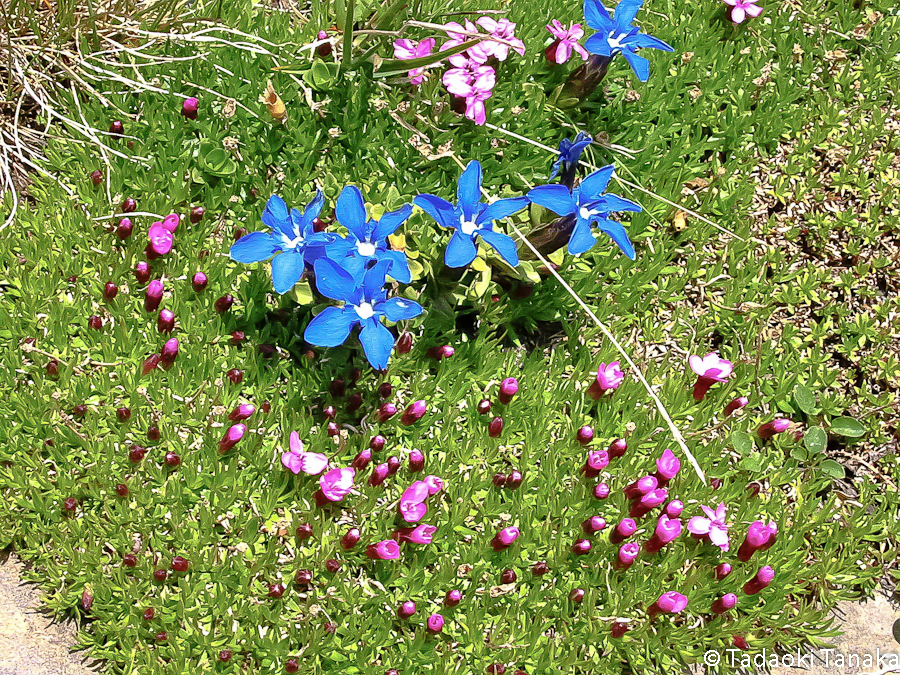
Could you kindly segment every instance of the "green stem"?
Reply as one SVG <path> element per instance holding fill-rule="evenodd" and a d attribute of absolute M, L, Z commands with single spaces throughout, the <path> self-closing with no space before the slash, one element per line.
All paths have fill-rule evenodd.
<path fill-rule="evenodd" d="M 344 25 L 342 63 L 345 70 L 349 68 L 352 48 L 354 15 L 356 0 L 347 0 L 345 24 Z"/>

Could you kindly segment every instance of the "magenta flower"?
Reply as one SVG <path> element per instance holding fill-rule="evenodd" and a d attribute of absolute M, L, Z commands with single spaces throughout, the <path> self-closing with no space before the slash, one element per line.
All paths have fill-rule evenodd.
<path fill-rule="evenodd" d="M 183 103 L 181 113 L 186 119 L 196 120 L 198 116 L 199 102 L 196 97 L 187 97 Z"/>
<path fill-rule="evenodd" d="M 593 494 L 594 498 L 602 500 L 608 498 L 610 494 L 611 490 L 608 484 L 601 482 L 596 485 L 593 490 Z"/>
<path fill-rule="evenodd" d="M 478 45 L 490 56 L 494 56 L 500 61 L 504 61 L 508 58 L 510 47 L 524 57 L 525 52 L 525 46 L 521 39 L 515 37 L 514 32 L 516 25 L 505 18 L 495 19 L 484 15 L 475 22 L 485 30 L 491 33 L 491 36 L 506 41 L 502 42 L 487 40 Z"/>
<path fill-rule="evenodd" d="M 656 602 L 648 608 L 648 613 L 651 619 L 660 613 L 668 613 L 675 614 L 679 613 L 685 609 L 688 603 L 688 597 L 673 591 L 669 591 L 661 595 Z"/>
<path fill-rule="evenodd" d="M 399 511 L 401 515 L 406 522 L 413 523 L 417 522 L 423 518 L 427 512 L 427 506 L 424 502 L 429 495 L 429 489 L 427 484 L 423 481 L 416 481 L 410 487 L 406 489 L 401 497 L 399 507 Z"/>
<path fill-rule="evenodd" d="M 757 520 L 750 524 L 745 540 L 741 545 L 738 551 L 738 558 L 743 562 L 748 562 L 756 551 L 764 551 L 771 547 L 777 539 L 777 535 L 778 531 L 777 524 L 773 521 L 767 525 L 762 521 Z"/>
<path fill-rule="evenodd" d="M 658 487 L 658 479 L 654 476 L 645 476 L 628 485 L 623 491 L 627 499 L 632 500 L 636 500 L 653 491 Z"/>
<path fill-rule="evenodd" d="M 295 431 L 290 434 L 290 451 L 286 452 L 281 455 L 281 461 L 284 466 L 295 474 L 302 472 L 312 475 L 317 475 L 323 472 L 327 466 L 328 462 L 326 455 L 318 453 L 305 452 L 303 444 L 299 437 L 298 433 Z"/>
<path fill-rule="evenodd" d="M 586 534 L 590 535 L 603 530 L 606 526 L 606 520 L 599 516 L 594 516 L 582 522 L 582 529 Z"/>
<path fill-rule="evenodd" d="M 628 515 L 633 518 L 641 518 L 651 510 L 664 503 L 668 498 L 668 490 L 665 488 L 659 488 L 644 495 L 638 500 L 633 502 Z"/>
<path fill-rule="evenodd" d="M 243 437 L 247 430 L 246 424 L 238 423 L 229 428 L 219 443 L 219 453 L 222 454 L 232 449 Z"/>
<path fill-rule="evenodd" d="M 693 396 L 696 401 L 702 401 L 710 387 L 716 382 L 725 382 L 734 370 L 732 362 L 720 358 L 714 351 L 701 358 L 695 355 L 689 356 L 689 366 L 698 377 L 693 390 Z"/>
<path fill-rule="evenodd" d="M 680 520 L 670 518 L 663 514 L 659 519 L 652 537 L 645 543 L 644 548 L 648 553 L 655 553 L 662 549 L 662 547 L 676 539 L 682 533 L 682 524 Z"/>
<path fill-rule="evenodd" d="M 370 559 L 381 560 L 395 560 L 400 558 L 400 551 L 398 543 L 391 539 L 389 539 L 367 546 L 366 554 Z"/>
<path fill-rule="evenodd" d="M 176 231 L 179 221 L 178 215 L 173 213 L 168 215 L 162 222 L 154 222 L 151 226 L 148 233 L 149 237 L 148 258 L 152 259 L 169 253 L 172 247 L 174 240 L 174 232 Z"/>
<path fill-rule="evenodd" d="M 664 510 L 665 514 L 671 518 L 676 518 L 680 516 L 684 509 L 683 503 L 679 500 L 671 500 L 666 506 Z"/>
<path fill-rule="evenodd" d="M 408 406 L 401 419 L 401 423 L 405 426 L 410 426 L 422 418 L 427 413 L 427 403 L 423 400 L 418 400 Z"/>
<path fill-rule="evenodd" d="M 256 409 L 252 404 L 240 404 L 229 414 L 228 418 L 230 421 L 237 422 L 247 419 L 255 413 Z M 302 449 L 302 443 L 301 445 L 301 451 Z M 298 441 L 299 443 L 299 436 Z"/>
<path fill-rule="evenodd" d="M 609 456 L 607 452 L 602 450 L 600 451 L 589 452 L 589 454 L 582 469 L 587 477 L 596 477 L 604 469 L 609 465 Z"/>
<path fill-rule="evenodd" d="M 399 39 L 394 42 L 394 57 L 403 60 L 409 60 L 423 57 L 431 55 L 435 44 L 435 39 L 428 38 L 416 43 L 408 39 Z M 411 84 L 418 85 L 424 80 L 424 74 L 425 68 L 417 68 L 409 71 L 409 76 L 411 79 Z"/>
<path fill-rule="evenodd" d="M 389 474 L 389 467 L 387 463 L 381 463 L 374 468 L 372 474 L 369 479 L 368 484 L 371 486 L 381 486 Z"/>
<path fill-rule="evenodd" d="M 791 425 L 791 421 L 785 418 L 778 418 L 762 425 L 758 430 L 758 434 L 761 439 L 767 440 L 777 433 L 781 433 L 789 429 Z"/>
<path fill-rule="evenodd" d="M 637 523 L 631 518 L 625 518 L 619 522 L 611 534 L 610 539 L 611 543 L 615 544 L 619 544 L 632 535 L 637 531 Z"/>
<path fill-rule="evenodd" d="M 515 527 L 507 527 L 498 532 L 491 541 L 491 545 L 495 552 L 498 552 L 512 545 L 520 535 L 520 530 Z"/>
<path fill-rule="evenodd" d="M 659 487 L 665 487 L 667 483 L 675 477 L 680 469 L 680 461 L 670 449 L 665 449 L 661 457 L 656 461 L 657 471 L 655 475 L 658 481 Z"/>
<path fill-rule="evenodd" d="M 316 494 L 317 503 L 322 506 L 329 502 L 338 502 L 348 495 L 353 487 L 354 478 L 356 471 L 352 468 L 337 468 L 329 471 L 320 477 L 319 481 L 320 489 Z"/>
<path fill-rule="evenodd" d="M 163 368 L 169 368 L 177 357 L 179 346 L 179 342 L 177 338 L 172 338 L 167 340 L 162 349 L 160 355 L 160 359 L 163 364 Z"/>
<path fill-rule="evenodd" d="M 464 116 L 478 125 L 483 125 L 486 121 L 486 109 L 483 102 L 492 96 L 491 90 L 485 92 L 478 92 L 471 96 L 465 98 L 465 104 L 466 106 Z"/>
<path fill-rule="evenodd" d="M 773 581 L 775 574 L 774 569 L 770 566 L 766 565 L 759 570 L 755 576 L 744 585 L 743 592 L 748 595 L 754 595 L 758 593 L 768 586 Z"/>
<path fill-rule="evenodd" d="M 587 392 L 594 400 L 598 399 L 606 393 L 613 391 L 619 387 L 624 380 L 624 376 L 623 372 L 619 366 L 619 362 L 615 361 L 608 364 L 601 363 L 598 370 L 595 382 L 592 383 Z"/>
<path fill-rule="evenodd" d="M 727 563 L 722 563 L 715 568 L 715 577 L 718 582 L 726 578 L 731 574 L 732 570 L 732 566 Z"/>
<path fill-rule="evenodd" d="M 424 481 L 428 488 L 429 495 L 434 495 L 443 490 L 444 486 L 444 481 L 440 478 L 434 475 L 427 475 Z"/>
<path fill-rule="evenodd" d="M 584 61 L 588 58 L 588 52 L 577 42 L 584 36 L 584 31 L 580 24 L 574 24 L 569 28 L 565 28 L 559 20 L 554 19 L 546 27 L 556 40 L 545 50 L 546 60 L 558 65 L 566 62 L 571 56 L 574 49 Z"/>
<path fill-rule="evenodd" d="M 711 611 L 716 614 L 719 615 L 723 614 L 736 606 L 738 597 L 733 593 L 727 593 L 713 602 L 711 607 Z"/>
<path fill-rule="evenodd" d="M 455 67 L 447 70 L 442 77 L 442 81 L 449 93 L 466 98 L 485 93 L 489 94 L 496 84 L 496 75 L 494 69 L 471 58 L 466 58 L 456 55 L 451 62 Z"/>
<path fill-rule="evenodd" d="M 692 534 L 709 540 L 714 545 L 719 547 L 725 552 L 729 551 L 730 545 L 728 535 L 729 526 L 726 524 L 727 506 L 721 502 L 715 511 L 706 506 L 700 506 L 707 517 L 695 516 L 689 520 L 687 527 Z"/>
<path fill-rule="evenodd" d="M 413 528 L 400 528 L 393 533 L 394 538 L 402 542 L 406 542 L 423 545 L 431 544 L 433 536 L 437 530 L 436 526 L 425 524 L 421 524 Z"/>
<path fill-rule="evenodd" d="M 730 6 L 730 19 L 736 24 L 740 24 L 745 20 L 747 16 L 754 18 L 758 17 L 762 13 L 763 9 L 755 4 L 758 0 L 723 0 L 725 4 Z"/>
<path fill-rule="evenodd" d="M 733 400 L 727 404 L 723 411 L 723 416 L 727 417 L 748 405 L 749 399 L 744 395 Z"/>
<path fill-rule="evenodd" d="M 479 33 L 478 27 L 468 19 L 465 22 L 465 27 L 456 22 L 449 22 L 444 25 L 444 29 L 450 39 L 439 47 L 441 52 L 464 43 L 468 40 L 472 40 L 474 36 L 466 35 L 461 31 L 472 33 Z M 473 60 L 480 64 L 484 64 L 491 57 L 491 49 L 482 42 L 470 48 L 463 54 L 457 54 L 449 58 L 451 63 L 458 66 L 468 58 Z"/>
<path fill-rule="evenodd" d="M 519 390 L 519 385 L 516 378 L 510 377 L 504 379 L 501 383 L 499 391 L 499 399 L 502 404 L 508 404 Z"/>
<path fill-rule="evenodd" d="M 157 310 L 161 301 L 164 291 L 164 286 L 162 281 L 155 279 L 149 283 L 145 292 L 145 310 L 148 312 L 152 312 Z"/>
<path fill-rule="evenodd" d="M 439 633 L 441 632 L 445 622 L 444 618 L 439 614 L 433 614 L 428 617 L 427 622 L 427 630 L 432 633 Z"/>
<path fill-rule="evenodd" d="M 640 546 L 636 543 L 626 543 L 621 546 L 618 552 L 615 568 L 620 570 L 627 569 L 633 564 L 638 557 L 640 552 Z"/>
<path fill-rule="evenodd" d="M 399 606 L 397 611 L 398 617 L 402 619 L 406 619 L 410 617 L 415 613 L 416 609 L 416 604 L 412 601 L 405 601 Z"/>

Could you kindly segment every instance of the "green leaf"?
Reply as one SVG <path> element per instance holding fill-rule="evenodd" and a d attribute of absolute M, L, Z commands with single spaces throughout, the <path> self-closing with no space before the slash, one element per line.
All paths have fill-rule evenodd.
<path fill-rule="evenodd" d="M 804 461 L 808 459 L 808 452 L 800 446 L 794 446 L 789 453 L 791 457 L 800 461 Z"/>
<path fill-rule="evenodd" d="M 764 461 L 762 455 L 757 452 L 752 452 L 749 456 L 744 458 L 739 461 L 738 465 L 741 469 L 753 472 L 761 472 L 764 466 Z"/>
<path fill-rule="evenodd" d="M 301 280 L 293 287 L 289 293 L 289 297 L 299 304 L 302 305 L 309 305 L 313 303 L 314 297 L 311 289 L 308 280 Z"/>
<path fill-rule="evenodd" d="M 237 166 L 229 154 L 224 148 L 216 146 L 214 143 L 209 142 L 201 146 L 200 151 L 200 164 L 203 169 L 211 174 L 219 176 L 227 176 L 236 173 Z"/>
<path fill-rule="evenodd" d="M 845 469 L 841 464 L 834 460 L 826 459 L 820 465 L 821 470 L 828 475 L 836 479 L 841 479 L 845 477 Z"/>
<path fill-rule="evenodd" d="M 810 427 L 804 435 L 804 445 L 810 453 L 823 453 L 827 445 L 827 433 L 820 427 Z"/>
<path fill-rule="evenodd" d="M 734 431 L 731 435 L 732 443 L 736 452 L 745 457 L 749 455 L 753 451 L 754 445 L 753 438 L 747 432 L 741 431 Z"/>
<path fill-rule="evenodd" d="M 813 415 L 817 412 L 816 403 L 816 397 L 814 392 L 803 384 L 798 384 L 794 391 L 794 400 L 801 411 L 808 415 Z"/>
<path fill-rule="evenodd" d="M 831 431 L 836 434 L 847 437 L 860 437 L 866 434 L 866 428 L 858 421 L 849 417 L 839 417 L 831 420 Z"/>

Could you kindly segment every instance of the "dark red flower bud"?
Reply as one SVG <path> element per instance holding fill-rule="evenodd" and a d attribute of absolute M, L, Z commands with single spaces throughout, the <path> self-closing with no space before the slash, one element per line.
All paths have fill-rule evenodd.
<path fill-rule="evenodd" d="M 118 292 L 118 288 L 116 284 L 112 282 L 108 282 L 105 284 L 103 296 L 108 301 L 112 301 L 116 296 Z"/>
<path fill-rule="evenodd" d="M 132 220 L 127 217 L 120 219 L 116 227 L 116 236 L 121 240 L 126 240 L 133 234 L 133 225 Z"/>
<path fill-rule="evenodd" d="M 146 450 L 144 447 L 137 445 L 133 445 L 129 451 L 129 460 L 133 463 L 138 463 L 144 459 L 146 455 Z"/>
<path fill-rule="evenodd" d="M 128 197 L 122 202 L 121 209 L 122 212 L 125 213 L 133 212 L 137 210 L 137 203 L 134 198 Z"/>
<path fill-rule="evenodd" d="M 165 454 L 164 463 L 170 468 L 177 468 L 181 463 L 181 459 L 179 455 L 175 453 L 170 451 Z"/>
<path fill-rule="evenodd" d="M 378 389 L 378 394 L 380 398 L 385 399 L 389 398 L 391 396 L 393 389 L 392 385 L 388 382 L 383 382 Z"/>
<path fill-rule="evenodd" d="M 59 363 L 56 359 L 52 359 L 46 364 L 45 369 L 48 376 L 54 378 L 58 376 L 59 372 Z"/>
<path fill-rule="evenodd" d="M 280 583 L 269 584 L 267 595 L 271 598 L 277 599 L 281 598 L 284 594 L 286 589 L 284 585 Z"/>
<path fill-rule="evenodd" d="M 191 208 L 189 216 L 190 222 L 195 224 L 200 222 L 203 218 L 205 214 L 205 208 L 202 206 L 196 206 Z"/>
<path fill-rule="evenodd" d="M 395 349 L 398 354 L 406 354 L 411 351 L 413 344 L 413 338 L 412 334 L 408 332 L 405 332 L 399 336 Z"/>
<path fill-rule="evenodd" d="M 504 675 L 506 671 L 505 665 L 499 663 L 495 663 L 487 666 L 486 672 L 492 675 Z"/>
<path fill-rule="evenodd" d="M 332 396 L 337 397 L 341 397 L 345 395 L 346 389 L 346 384 L 342 378 L 337 378 L 331 382 L 329 386 L 329 390 Z"/>
<path fill-rule="evenodd" d="M 100 330 L 102 327 L 102 321 L 100 317 L 96 315 L 91 315 L 88 320 L 88 325 L 90 329 L 96 330 Z"/>
<path fill-rule="evenodd" d="M 358 393 L 354 393 L 348 398 L 348 402 L 345 410 L 349 413 L 353 413 L 359 409 L 362 405 L 364 401 L 362 395 Z"/>
<path fill-rule="evenodd" d="M 153 574 L 154 580 L 161 583 L 165 581 L 168 577 L 168 572 L 163 569 L 156 569 Z"/>
<path fill-rule="evenodd" d="M 76 417 L 81 418 L 85 416 L 87 412 L 87 406 L 83 404 L 79 404 L 73 407 L 72 414 Z"/>
<path fill-rule="evenodd" d="M 510 569 L 506 569 L 501 573 L 500 580 L 501 584 L 506 584 L 515 583 L 517 580 L 517 574 L 514 570 Z"/>
<path fill-rule="evenodd" d="M 271 409 L 271 405 L 268 401 L 264 401 L 264 402 L 260 404 L 260 408 L 263 412 L 263 413 L 267 414 L 269 413 Z"/>
<path fill-rule="evenodd" d="M 118 420 L 123 423 L 128 421 L 131 416 L 131 412 L 130 408 L 126 407 L 117 408 L 116 413 Z"/>
<path fill-rule="evenodd" d="M 231 333 L 230 344 L 238 346 L 244 342 L 246 338 L 245 333 L 241 331 L 235 331 Z"/>
<path fill-rule="evenodd" d="M 348 382 L 350 386 L 354 386 L 360 379 L 362 375 L 362 371 L 358 368 L 354 367 L 349 371 L 348 376 Z"/>
<path fill-rule="evenodd" d="M 328 572 L 334 574 L 341 570 L 341 566 L 340 562 L 334 559 L 328 559 L 325 563 L 325 567 Z"/>
<path fill-rule="evenodd" d="M 352 462 L 351 466 L 359 472 L 364 471 L 371 461 L 372 455 L 371 449 L 367 448 L 359 452 Z"/>
<path fill-rule="evenodd" d="M 502 431 L 503 427 L 503 419 L 499 416 L 495 416 L 491 421 L 488 426 L 489 436 L 493 438 L 499 437 Z"/>
<path fill-rule="evenodd" d="M 495 487 L 501 488 L 505 486 L 506 480 L 506 475 L 502 473 L 497 473 L 492 477 L 492 482 Z"/>
<path fill-rule="evenodd" d="M 227 378 L 234 384 L 236 385 L 241 383 L 243 378 L 243 371 L 236 369 L 230 369 L 226 374 Z"/>
<path fill-rule="evenodd" d="M 323 59 L 332 54 L 333 49 L 331 42 L 323 42 L 316 47 L 316 54 Z M 324 31 L 319 31 L 317 35 L 317 40 L 328 40 L 328 34 Z"/>
<path fill-rule="evenodd" d="M 226 649 L 219 652 L 218 658 L 220 662 L 228 662 L 232 658 L 232 654 L 231 650 Z"/>
<path fill-rule="evenodd" d="M 313 221 L 314 232 L 318 233 L 324 231 L 327 227 L 327 223 L 323 220 L 317 217 Z"/>
<path fill-rule="evenodd" d="M 350 528 L 342 537 L 340 541 L 342 548 L 349 550 L 355 547 L 360 539 L 360 531 L 356 528 Z"/>
<path fill-rule="evenodd" d="M 397 413 L 397 407 L 392 403 L 384 403 L 379 407 L 378 412 L 378 416 L 379 422 L 383 423 L 392 417 Z"/>
<path fill-rule="evenodd" d="M 761 487 L 760 482 L 753 481 L 747 485 L 746 489 L 752 497 L 756 497 L 760 493 Z"/>
<path fill-rule="evenodd" d="M 296 529 L 296 535 L 298 539 L 303 540 L 307 539 L 313 536 L 313 529 L 312 525 L 308 523 L 300 524 Z"/>
<path fill-rule="evenodd" d="M 133 568 L 137 565 L 137 557 L 133 554 L 127 554 L 123 556 L 122 564 L 126 567 Z"/>
<path fill-rule="evenodd" d="M 425 456 L 419 449 L 414 449 L 410 451 L 409 460 L 409 468 L 411 472 L 419 472 L 423 470 L 425 466 Z"/>
<path fill-rule="evenodd" d="M 723 483 L 721 479 L 717 478 L 713 478 L 711 479 L 710 480 L 710 484 L 713 490 L 717 490 L 721 488 Z"/>
<path fill-rule="evenodd" d="M 124 134 L 124 126 L 123 122 L 119 120 L 116 120 L 111 123 L 110 128 L 110 134 L 120 136 Z"/>
<path fill-rule="evenodd" d="M 170 334 L 174 329 L 175 321 L 175 317 L 174 313 L 167 309 L 162 309 L 158 316 L 157 328 L 160 333 Z"/>
<path fill-rule="evenodd" d="M 193 275 L 192 281 L 192 286 L 195 292 L 199 293 L 205 290 L 208 284 L 208 278 L 206 274 L 202 272 L 198 272 Z"/>
<path fill-rule="evenodd" d="M 285 672 L 290 674 L 298 672 L 299 668 L 299 663 L 297 659 L 291 658 L 286 661 L 285 666 Z"/>
<path fill-rule="evenodd" d="M 489 413 L 492 407 L 492 402 L 488 399 L 482 399 L 477 405 L 477 412 L 482 415 Z"/>
<path fill-rule="evenodd" d="M 144 621 L 148 621 L 148 622 L 153 620 L 155 616 L 155 612 L 154 608 L 146 608 L 143 613 L 143 617 Z"/>
<path fill-rule="evenodd" d="M 337 424 L 333 422 L 329 422 L 326 426 L 326 432 L 329 437 L 334 437 L 340 435 L 340 430 Z"/>
<path fill-rule="evenodd" d="M 743 650 L 749 650 L 749 645 L 746 639 L 743 636 L 735 635 L 733 637 L 733 643 L 736 648 Z"/>
<path fill-rule="evenodd" d="M 160 354 L 153 354 L 144 361 L 142 368 L 142 374 L 147 375 L 158 367 L 160 362 Z"/>
<path fill-rule="evenodd" d="M 192 120 L 196 120 L 198 116 L 199 102 L 196 97 L 187 97 L 183 103 L 181 113 L 186 119 Z"/>
<path fill-rule="evenodd" d="M 628 448 L 627 442 L 622 437 L 613 441 L 608 448 L 608 453 L 610 460 L 615 459 L 624 455 Z"/>
<path fill-rule="evenodd" d="M 73 497 L 69 497 L 64 501 L 63 505 L 63 509 L 68 512 L 74 512 L 78 505 L 78 500 Z"/>
<path fill-rule="evenodd" d="M 324 420 L 334 420 L 336 416 L 336 412 L 334 407 L 330 405 L 324 407 L 322 412 Z"/>
<path fill-rule="evenodd" d="M 90 178 L 94 186 L 98 186 L 102 184 L 103 180 L 103 173 L 99 170 L 95 170 L 89 174 Z"/>
<path fill-rule="evenodd" d="M 168 636 L 166 631 L 160 631 L 155 634 L 155 640 L 158 642 L 165 642 L 168 640 Z"/>
<path fill-rule="evenodd" d="M 399 469 L 401 465 L 401 461 L 397 456 L 392 456 L 387 459 L 388 471 L 389 475 L 393 476 Z"/>
<path fill-rule="evenodd" d="M 586 445 L 592 441 L 594 437 L 594 431 L 591 426 L 585 425 L 579 429 L 576 435 L 577 441 L 582 445 Z"/>
<path fill-rule="evenodd" d="M 148 440 L 153 441 L 158 441 L 160 437 L 160 432 L 157 426 L 151 424 L 147 431 L 147 436 Z"/>
<path fill-rule="evenodd" d="M 125 497 L 129 494 L 129 490 L 126 484 L 117 484 L 114 489 L 117 496 L 121 497 Z"/>
<path fill-rule="evenodd" d="M 296 571 L 294 578 L 296 584 L 301 586 L 305 586 L 309 585 L 312 581 L 312 571 L 308 569 L 300 569 Z"/>
<path fill-rule="evenodd" d="M 398 607 L 397 612 L 398 617 L 402 619 L 407 619 L 414 615 L 416 610 L 416 606 L 414 602 L 410 601 L 405 601 Z"/>
<path fill-rule="evenodd" d="M 222 296 L 216 300 L 214 306 L 216 311 L 221 314 L 226 312 L 232 307 L 234 299 L 230 294 L 227 294 Z"/>
<path fill-rule="evenodd" d="M 517 470 L 513 470 L 506 478 L 505 484 L 507 488 L 515 490 L 520 486 L 523 480 L 523 475 Z"/>
<path fill-rule="evenodd" d="M 569 597 L 572 602 L 579 604 L 584 601 L 585 594 L 585 590 L 580 588 L 575 588 L 570 592 Z"/>
<path fill-rule="evenodd" d="M 455 590 L 448 591 L 445 596 L 444 605 L 448 607 L 454 607 L 458 605 L 461 601 L 462 597 L 462 593 L 458 590 L 454 589 Z"/>
<path fill-rule="evenodd" d="M 147 283 L 150 278 L 150 268 L 148 263 L 144 261 L 140 261 L 135 265 L 134 272 L 135 277 L 138 283 Z"/>
<path fill-rule="evenodd" d="M 629 630 L 629 625 L 625 622 L 617 621 L 613 623 L 610 631 L 611 637 L 618 639 L 623 637 Z"/>

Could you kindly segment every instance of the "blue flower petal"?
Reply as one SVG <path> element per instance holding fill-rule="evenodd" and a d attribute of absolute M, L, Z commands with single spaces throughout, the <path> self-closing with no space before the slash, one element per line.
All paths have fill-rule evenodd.
<path fill-rule="evenodd" d="M 645 58 L 637 54 L 630 49 L 624 49 L 622 52 L 624 57 L 632 68 L 640 82 L 646 82 L 649 78 L 649 61 Z"/>
<path fill-rule="evenodd" d="M 391 266 L 388 273 L 392 278 L 401 283 L 406 284 L 410 283 L 412 279 L 411 272 L 406 254 L 402 251 L 382 250 L 379 254 L 379 258 L 391 261 Z"/>
<path fill-rule="evenodd" d="M 311 344 L 322 347 L 335 347 L 344 343 L 349 335 L 354 323 L 355 310 L 351 308 L 327 307 L 309 323 L 304 333 L 304 339 Z"/>
<path fill-rule="evenodd" d="M 601 195 L 599 207 L 603 212 L 607 213 L 619 211 L 642 212 L 643 210 L 640 205 L 632 201 L 611 193 Z"/>
<path fill-rule="evenodd" d="M 595 33 L 587 39 L 584 46 L 590 53 L 601 56 L 608 57 L 612 57 L 612 50 L 608 43 L 606 35 L 601 33 Z"/>
<path fill-rule="evenodd" d="M 277 236 L 264 232 L 253 232 L 244 236 L 232 245 L 229 254 L 231 258 L 237 262 L 247 264 L 269 259 L 280 249 L 280 242 Z"/>
<path fill-rule="evenodd" d="M 316 260 L 314 264 L 316 287 L 323 295 L 329 298 L 350 303 L 358 297 L 360 277 L 355 277 L 326 256 Z"/>
<path fill-rule="evenodd" d="M 371 260 L 371 258 L 366 258 L 356 254 L 355 249 L 349 254 L 340 259 L 333 259 L 356 280 L 363 277 L 366 262 Z"/>
<path fill-rule="evenodd" d="M 596 243 L 596 239 L 591 229 L 589 221 L 579 217 L 577 220 L 568 244 L 568 250 L 571 255 L 578 255 L 583 253 L 593 247 Z"/>
<path fill-rule="evenodd" d="M 335 213 L 338 222 L 345 227 L 360 241 L 365 240 L 368 234 L 366 210 L 363 197 L 360 191 L 356 186 L 348 185 L 341 192 L 336 202 Z"/>
<path fill-rule="evenodd" d="M 384 214 L 375 227 L 372 236 L 372 241 L 376 242 L 384 240 L 390 235 L 394 233 L 410 216 L 413 208 L 411 204 L 407 204 L 397 210 L 390 212 Z"/>
<path fill-rule="evenodd" d="M 272 262 L 272 277 L 273 287 L 276 292 L 280 294 L 288 293 L 298 282 L 305 268 L 305 264 L 303 255 L 295 250 L 289 250 L 275 257 Z"/>
<path fill-rule="evenodd" d="M 581 182 L 579 192 L 579 204 L 583 204 L 587 202 L 598 198 L 608 186 L 614 172 L 614 165 L 610 164 L 599 169 L 593 172 L 589 175 Z"/>
<path fill-rule="evenodd" d="M 372 299 L 385 285 L 387 273 L 392 264 L 390 260 L 381 260 L 366 271 L 364 276 L 362 286 L 364 299 Z"/>
<path fill-rule="evenodd" d="M 468 220 L 474 212 L 474 205 L 480 201 L 480 188 L 482 181 L 482 168 L 480 164 L 477 160 L 471 160 L 459 179 L 457 189 L 457 197 L 458 205 L 463 208 L 463 212 Z"/>
<path fill-rule="evenodd" d="M 527 207 L 528 203 L 528 198 L 524 196 L 523 197 L 500 199 L 488 205 L 479 216 L 476 221 L 478 225 L 507 217 Z"/>
<path fill-rule="evenodd" d="M 516 245 L 512 238 L 505 234 L 486 229 L 482 229 L 477 232 L 485 242 L 489 245 L 512 267 L 518 267 L 519 260 Z"/>
<path fill-rule="evenodd" d="M 563 162 L 563 156 L 560 154 L 552 165 L 550 174 L 547 180 L 552 180 L 559 173 L 561 166 Z"/>
<path fill-rule="evenodd" d="M 277 232 L 287 235 L 289 239 L 293 238 L 293 229 L 290 220 L 289 210 L 283 199 L 277 195 L 273 195 L 269 198 L 261 218 L 262 222 Z"/>
<path fill-rule="evenodd" d="M 568 155 L 567 159 L 571 162 L 577 162 L 586 147 L 588 147 L 593 142 L 592 138 L 583 132 L 579 132 L 575 140 L 567 154 Z"/>
<path fill-rule="evenodd" d="M 533 188 L 527 195 L 528 200 L 552 211 L 561 216 L 575 213 L 577 206 L 568 189 L 562 185 L 544 185 Z"/>
<path fill-rule="evenodd" d="M 307 206 L 302 214 L 298 209 L 292 209 L 290 215 L 293 228 L 303 236 L 306 237 L 315 233 L 313 222 L 320 212 L 324 203 L 324 198 L 321 191 L 317 190 L 315 197 Z M 295 237 L 292 231 L 290 238 Z"/>
<path fill-rule="evenodd" d="M 633 261 L 636 257 L 635 250 L 622 224 L 608 219 L 602 219 L 596 222 L 599 229 L 609 235 L 627 257 Z"/>
<path fill-rule="evenodd" d="M 324 235 L 328 235 L 329 239 L 324 242 L 324 254 L 330 259 L 340 264 L 346 268 L 343 262 L 346 257 L 355 251 L 355 242 L 348 238 L 336 236 L 331 233 L 318 233 L 312 236 Z M 313 261 L 308 259 L 309 263 Z"/>
<path fill-rule="evenodd" d="M 445 251 L 445 264 L 449 267 L 454 268 L 463 267 L 471 263 L 476 256 L 477 251 L 474 242 L 473 237 L 467 236 L 458 231 L 453 234 Z"/>
<path fill-rule="evenodd" d="M 626 33 L 630 31 L 634 20 L 643 3 L 643 0 L 621 0 L 615 8 L 614 13 L 614 21 L 619 32 Z"/>
<path fill-rule="evenodd" d="M 600 0 L 584 0 L 583 11 L 586 23 L 595 30 L 606 31 L 608 32 L 614 25 L 613 21 L 603 4 Z"/>
<path fill-rule="evenodd" d="M 413 200 L 415 205 L 419 206 L 435 220 L 440 225 L 447 228 L 456 228 L 459 224 L 459 220 L 454 206 L 442 198 L 429 194 L 420 194 Z"/>
<path fill-rule="evenodd" d="M 394 345 L 394 337 L 389 330 L 373 316 L 362 322 L 362 328 L 359 334 L 359 339 L 369 363 L 377 370 L 386 370 L 391 352 Z"/>
<path fill-rule="evenodd" d="M 640 33 L 622 40 L 622 44 L 630 46 L 634 48 L 653 48 L 669 52 L 673 52 L 674 48 L 665 42 L 659 39 L 649 35 Z"/>
<path fill-rule="evenodd" d="M 394 297 L 381 304 L 378 309 L 382 311 L 388 320 L 395 322 L 414 318 L 422 314 L 423 310 L 422 306 L 417 302 L 403 298 Z"/>

